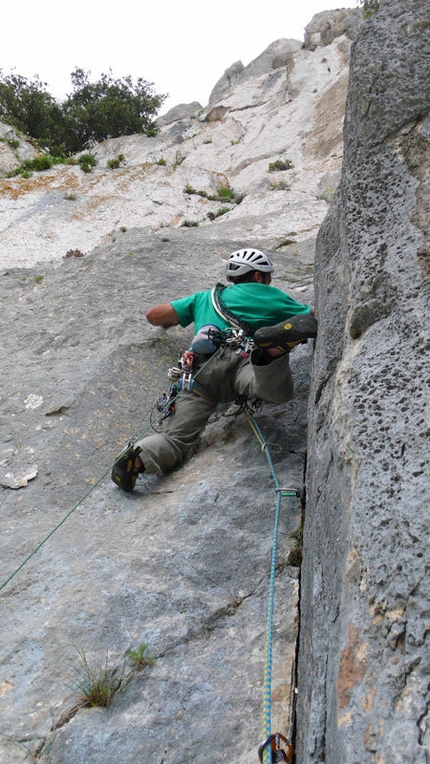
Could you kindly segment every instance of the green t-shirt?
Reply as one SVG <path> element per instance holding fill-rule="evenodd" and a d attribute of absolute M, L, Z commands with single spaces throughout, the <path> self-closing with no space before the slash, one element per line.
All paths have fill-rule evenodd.
<path fill-rule="evenodd" d="M 240 320 L 244 321 L 254 333 L 260 327 L 271 326 L 289 318 L 294 315 L 310 313 L 310 307 L 296 301 L 288 295 L 275 287 L 255 282 L 230 285 L 222 293 L 222 299 L 228 309 Z M 204 324 L 213 324 L 224 330 L 230 326 L 216 311 L 212 305 L 211 290 L 195 293 L 187 297 L 172 301 L 171 304 L 177 313 L 180 325 L 185 327 L 194 322 L 196 334 Z"/>

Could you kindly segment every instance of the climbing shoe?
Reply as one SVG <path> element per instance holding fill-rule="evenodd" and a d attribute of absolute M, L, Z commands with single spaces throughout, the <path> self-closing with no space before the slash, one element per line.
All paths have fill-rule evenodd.
<path fill-rule="evenodd" d="M 254 341 L 257 347 L 264 349 L 275 349 L 283 350 L 287 352 L 297 345 L 307 340 L 307 339 L 316 337 L 317 333 L 317 321 L 311 314 L 297 314 L 287 320 L 273 326 L 259 328 L 254 335 Z"/>
<path fill-rule="evenodd" d="M 132 444 L 129 444 L 128 448 L 119 456 L 112 469 L 111 478 L 116 485 L 126 492 L 132 492 L 134 488 L 138 474 L 144 472 L 144 467 L 136 468 L 134 463 L 136 458 L 142 449 L 139 447 L 134 448 Z"/>

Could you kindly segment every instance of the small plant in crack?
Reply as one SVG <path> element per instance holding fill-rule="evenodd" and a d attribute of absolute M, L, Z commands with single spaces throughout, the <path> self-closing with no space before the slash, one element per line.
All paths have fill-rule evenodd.
<path fill-rule="evenodd" d="M 78 650 L 79 658 L 79 665 L 73 668 L 70 675 L 71 685 L 73 691 L 77 696 L 80 707 L 88 706 L 93 707 L 100 706 L 104 707 L 109 705 L 114 697 L 126 684 L 125 671 L 125 666 L 116 666 L 112 667 L 108 665 L 108 655 L 103 665 L 96 668 L 91 668 L 83 650 Z"/>
<path fill-rule="evenodd" d="M 187 183 L 185 187 L 184 188 L 184 193 L 190 195 L 197 194 L 197 192 L 193 187 L 191 184 Z"/>
<path fill-rule="evenodd" d="M 132 665 L 133 669 L 139 670 L 154 663 L 154 659 L 146 655 L 145 654 L 147 650 L 149 645 L 145 643 L 141 643 L 135 650 L 131 649 L 128 649 L 125 654 L 125 657 L 128 658 Z"/>
<path fill-rule="evenodd" d="M 199 226 L 199 222 L 186 219 L 181 223 L 181 227 L 191 228 L 192 227 L 197 227 Z"/>

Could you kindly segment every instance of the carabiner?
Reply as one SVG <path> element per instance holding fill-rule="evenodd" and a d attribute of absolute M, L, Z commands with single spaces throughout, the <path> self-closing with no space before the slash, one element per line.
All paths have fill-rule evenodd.
<path fill-rule="evenodd" d="M 268 738 L 259 745 L 258 754 L 260 763 L 263 764 L 264 751 L 270 743 L 271 751 L 271 755 L 270 764 L 276 764 L 279 762 L 286 762 L 288 764 L 292 761 L 293 747 L 291 743 L 289 743 L 288 739 L 280 733 L 276 733 L 268 736 Z M 288 745 L 286 753 L 281 747 L 281 740 Z"/>

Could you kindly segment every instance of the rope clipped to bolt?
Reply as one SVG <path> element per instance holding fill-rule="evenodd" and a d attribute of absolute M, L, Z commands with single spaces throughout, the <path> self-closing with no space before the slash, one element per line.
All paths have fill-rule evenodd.
<path fill-rule="evenodd" d="M 266 456 L 275 485 L 276 499 L 270 576 L 266 628 L 266 640 L 264 666 L 263 701 L 263 739 L 258 748 L 258 754 L 261 764 L 274 764 L 278 762 L 291 762 L 293 754 L 292 741 L 280 733 L 271 733 L 271 694 L 273 647 L 273 628 L 277 548 L 281 499 L 285 497 L 295 497 L 300 498 L 300 491 L 293 489 L 287 489 L 281 488 L 274 466 L 270 449 L 252 412 L 245 402 L 243 409 L 246 417 L 261 446 L 262 450 Z M 292 720 L 290 726 L 290 734 L 292 727 Z"/>

